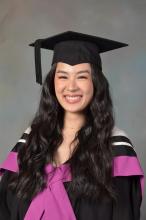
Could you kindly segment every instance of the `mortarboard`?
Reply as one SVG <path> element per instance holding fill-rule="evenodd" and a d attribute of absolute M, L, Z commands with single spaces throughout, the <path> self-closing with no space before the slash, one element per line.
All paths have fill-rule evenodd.
<path fill-rule="evenodd" d="M 74 65 L 82 63 L 87 63 L 87 62 L 95 64 L 99 67 L 98 68 L 102 70 L 102 64 L 100 56 L 100 53 L 106 52 L 111 50 L 116 49 L 123 47 L 128 46 L 128 44 L 123 43 L 104 38 L 99 37 L 82 33 L 71 31 L 67 31 L 47 38 L 42 39 L 38 39 L 33 43 L 29 44 L 29 46 L 33 46 L 35 50 L 35 58 L 36 78 L 36 82 L 40 84 L 42 84 L 42 78 L 41 57 L 41 48 L 51 50 L 55 51 L 54 52 L 52 61 L 52 65 L 55 63 L 59 62 L 63 62 L 72 65 Z"/>

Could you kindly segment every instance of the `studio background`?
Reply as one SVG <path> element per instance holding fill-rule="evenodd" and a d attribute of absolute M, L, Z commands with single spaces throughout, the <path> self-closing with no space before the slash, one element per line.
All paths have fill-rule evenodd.
<path fill-rule="evenodd" d="M 63 0 L 56 1 L 46 0 L 0 0 L 0 163 L 5 158 L 7 154 L 16 143 L 32 119 L 37 109 L 40 95 L 40 87 L 35 81 L 34 50 L 27 45 L 38 38 L 43 38 L 69 30 L 76 31 L 99 36 L 122 42 L 128 43 L 130 46 L 101 54 L 103 65 L 103 72 L 109 81 L 116 115 L 116 125 L 126 132 L 134 145 L 142 166 L 145 172 L 146 164 L 145 158 L 146 154 L 146 85 L 145 87 L 146 79 L 146 28 L 145 24 L 146 18 L 146 0 L 112 0 L 108 1 L 90 0 L 81 0 L 77 1 Z M 50 68 L 53 52 L 42 50 L 42 62 L 43 78 Z M 141 213 L 141 220 L 146 219 L 146 212 L 143 207 L 146 207 L 146 191 L 145 189 Z"/>

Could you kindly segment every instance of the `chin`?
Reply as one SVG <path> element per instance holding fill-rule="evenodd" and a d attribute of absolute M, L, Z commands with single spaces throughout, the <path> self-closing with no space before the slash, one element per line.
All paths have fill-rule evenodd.
<path fill-rule="evenodd" d="M 78 107 L 79 108 L 75 107 L 66 108 L 62 106 L 62 108 L 63 108 L 65 112 L 76 113 L 78 113 L 84 110 L 84 108 Z"/>

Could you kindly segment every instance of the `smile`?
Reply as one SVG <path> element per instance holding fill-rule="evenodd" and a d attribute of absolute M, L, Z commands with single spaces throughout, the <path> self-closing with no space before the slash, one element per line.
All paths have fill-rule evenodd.
<path fill-rule="evenodd" d="M 82 96 L 65 96 L 65 100 L 69 103 L 74 103 L 79 102 L 82 98 Z"/>

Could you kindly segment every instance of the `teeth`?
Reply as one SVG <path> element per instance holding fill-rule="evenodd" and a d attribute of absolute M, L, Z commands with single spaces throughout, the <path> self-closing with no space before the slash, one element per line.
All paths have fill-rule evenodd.
<path fill-rule="evenodd" d="M 75 100 L 81 98 L 81 96 L 66 96 L 66 99 L 73 100 Z"/>
<path fill-rule="evenodd" d="M 65 97 L 71 98 L 82 97 L 80 96 L 67 96 Z"/>

